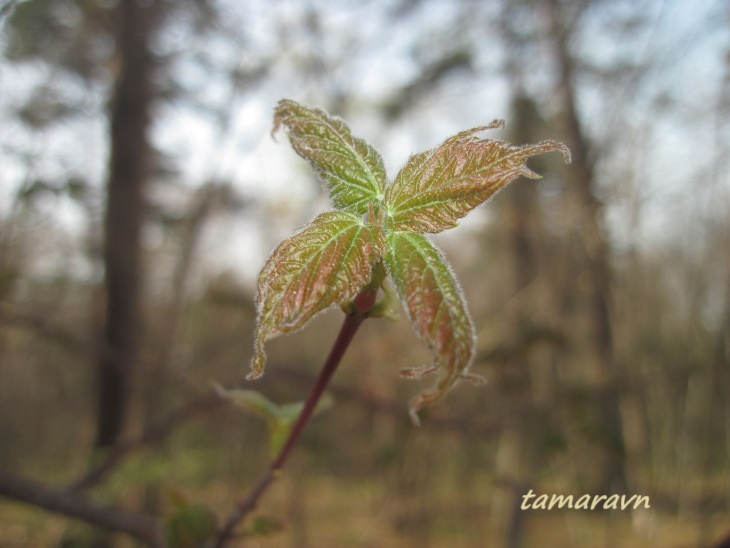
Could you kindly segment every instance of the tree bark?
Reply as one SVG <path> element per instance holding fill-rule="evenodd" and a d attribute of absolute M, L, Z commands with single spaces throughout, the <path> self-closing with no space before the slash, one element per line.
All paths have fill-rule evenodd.
<path fill-rule="evenodd" d="M 98 414 L 96 447 L 107 447 L 115 444 L 123 430 L 129 405 L 132 373 L 137 359 L 142 320 L 140 297 L 142 270 L 141 235 L 144 219 L 144 187 L 149 174 L 152 151 L 147 135 L 150 122 L 150 110 L 153 97 L 152 81 L 153 61 L 149 45 L 154 19 L 152 15 L 154 4 L 132 0 L 121 0 L 118 6 L 119 20 L 117 35 L 118 72 L 110 114 L 110 156 L 105 223 L 105 248 L 104 252 L 106 308 L 102 350 L 98 359 Z"/>
<path fill-rule="evenodd" d="M 511 419 L 502 422 L 496 461 L 497 474 L 503 488 L 497 490 L 495 498 L 495 531 L 494 544 L 510 548 L 522 546 L 526 515 L 520 508 L 524 487 L 532 484 L 539 471 L 535 456 L 539 451 L 534 418 L 538 413 L 533 398 L 532 359 L 530 349 L 530 335 L 535 324 L 529 299 L 517 299 L 506 314 L 504 320 L 511 342 L 509 364 L 502 373 L 506 392 L 510 390 L 510 399 L 516 407 L 510 411 Z M 540 214 L 537 205 L 537 188 L 535 184 L 524 180 L 511 185 L 506 191 L 505 215 L 506 237 L 506 257 L 510 265 L 511 295 L 520 295 L 534 283 L 538 270 L 536 217 Z M 515 89 L 510 118 L 510 141 L 518 145 L 539 141 L 540 118 L 535 103 L 524 94 L 519 83 L 518 59 L 514 59 L 513 70 L 508 70 Z"/>
<path fill-rule="evenodd" d="M 572 163 L 565 169 L 569 187 L 576 197 L 577 207 L 582 214 L 579 220 L 580 244 L 583 250 L 583 270 L 587 276 L 588 320 L 590 327 L 590 340 L 594 357 L 594 392 L 602 443 L 601 476 L 597 489 L 615 493 L 616 488 L 625 488 L 623 428 L 620 419 L 613 332 L 611 323 L 610 304 L 611 284 L 610 251 L 607 238 L 602 228 L 603 204 L 596 194 L 596 180 L 590 143 L 582 128 L 576 102 L 574 87 L 574 66 L 569 47 L 570 33 L 558 0 L 550 0 L 550 21 L 555 60 L 557 64 L 559 101 L 562 107 L 562 118 L 565 142 L 571 151 Z"/>

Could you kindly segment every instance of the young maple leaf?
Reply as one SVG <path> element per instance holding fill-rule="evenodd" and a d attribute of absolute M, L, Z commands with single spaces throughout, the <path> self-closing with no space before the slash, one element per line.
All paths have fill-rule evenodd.
<path fill-rule="evenodd" d="M 457 225 L 457 221 L 520 175 L 535 179 L 540 177 L 524 165 L 531 156 L 554 150 L 561 151 L 566 162 L 571 161 L 567 147 L 554 141 L 516 147 L 500 140 L 481 139 L 479 133 L 504 126 L 501 120 L 457 134 L 436 148 L 412 156 L 389 185 L 380 154 L 362 139 L 353 137 L 346 123 L 320 109 L 307 108 L 291 100 L 282 100 L 275 109 L 274 132 L 284 125 L 295 152 L 307 160 L 329 191 L 335 210 L 322 213 L 275 249 L 259 276 L 257 298 L 258 318 L 250 379 L 263 375 L 265 360 L 264 343 L 273 337 L 300 329 L 318 313 L 334 305 L 352 310 L 351 303 L 363 290 L 381 288 L 387 271 L 415 332 L 435 356 L 431 365 L 401 371 L 404 376 L 414 378 L 437 372 L 438 380 L 430 389 L 410 400 L 410 415 L 417 422 L 417 410 L 440 400 L 460 379 L 475 380 L 468 372 L 475 353 L 475 330 L 462 293 L 445 257 L 423 234 L 440 232 Z"/>

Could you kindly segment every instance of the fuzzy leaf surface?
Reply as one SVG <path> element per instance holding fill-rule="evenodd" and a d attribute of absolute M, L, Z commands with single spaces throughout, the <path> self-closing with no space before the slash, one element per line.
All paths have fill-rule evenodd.
<path fill-rule="evenodd" d="M 385 189 L 386 175 L 382 158 L 377 151 L 363 140 L 352 136 L 350 129 L 347 124 L 337 117 L 332 117 L 322 110 L 305 107 L 291 100 L 282 100 L 276 108 L 274 119 L 274 133 L 282 124 L 287 128 L 290 141 L 295 151 L 310 163 L 330 192 L 331 198 L 336 208 L 363 214 L 367 211 L 369 202 L 380 202 Z"/>
<path fill-rule="evenodd" d="M 258 322 L 255 337 L 255 351 L 252 363 L 252 371 L 247 378 L 257 378 L 262 374 L 265 362 L 264 341 L 279 335 L 297 330 L 303 326 L 318 313 L 335 304 L 340 304 L 356 295 L 359 289 L 370 281 L 373 265 L 382 255 L 384 243 L 382 230 L 378 227 L 364 224 L 360 216 L 344 211 L 330 211 L 319 215 L 309 224 L 277 247 L 265 264 L 259 276 L 256 302 L 258 310 Z"/>
<path fill-rule="evenodd" d="M 570 157 L 568 150 L 564 145 L 553 141 L 544 141 L 535 145 L 515 146 L 500 140 L 479 139 L 476 134 L 482 131 L 502 127 L 502 121 L 494 121 L 491 125 L 479 127 L 457 134 L 435 149 L 412 155 L 386 191 L 385 202 L 389 217 L 386 226 L 395 231 L 412 231 L 422 233 L 437 233 L 457 225 L 459 219 L 491 197 L 511 181 L 521 175 L 531 178 L 540 178 L 524 164 L 532 156 L 555 150 L 561 151 L 568 162 Z"/>
<path fill-rule="evenodd" d="M 439 378 L 431 389 L 415 397 L 411 402 L 411 415 L 415 420 L 417 410 L 440 400 L 460 378 L 464 378 L 475 354 L 475 331 L 459 286 L 441 252 L 429 242 L 427 238 L 419 234 L 402 232 L 388 232 L 386 242 L 386 264 L 398 294 L 415 331 L 435 355 L 433 364 L 420 369 L 404 371 L 405 376 L 416 377 L 433 372 L 439 372 Z"/>

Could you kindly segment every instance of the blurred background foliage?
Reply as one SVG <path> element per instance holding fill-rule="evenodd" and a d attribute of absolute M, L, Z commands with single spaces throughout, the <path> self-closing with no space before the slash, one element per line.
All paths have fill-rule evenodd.
<path fill-rule="evenodd" d="M 366 321 L 331 388 L 334 407 L 311 423 L 284 474 L 246 525 L 260 546 L 708 546 L 726 534 L 730 508 L 730 127 L 730 7 L 724 0 L 451 0 L 329 0 L 236 2 L 227 0 L 4 0 L 0 18 L 0 471 L 87 493 L 92 499 L 163 516 L 204 503 L 221 519 L 267 464 L 266 425 L 215 397 L 214 385 L 254 388 L 280 404 L 303 399 L 335 336 L 341 312 L 326 313 L 305 331 L 270 344 L 270 366 L 262 381 L 243 383 L 251 352 L 256 274 L 270 249 L 328 203 L 318 184 L 284 141 L 269 138 L 272 108 L 282 96 L 325 108 L 382 151 L 391 177 L 407 158 L 458 131 L 501 117 L 508 121 L 503 137 L 519 144 L 552 137 L 568 144 L 575 160 L 569 167 L 548 156 L 530 164 L 544 179 L 516 182 L 450 233 L 438 237 L 463 284 L 480 337 L 475 371 L 489 379 L 485 387 L 460 386 L 415 429 L 407 422 L 407 402 L 418 386 L 398 378 L 398 369 L 429 359 L 405 322 Z M 1 546 L 93 545 L 79 523 L 6 499 L 0 499 Z M 521 511 L 522 494 L 648 494 L 652 509 L 632 512 Z M 130 441 L 133 448 L 96 479 L 80 479 L 101 456 Z M 106 544 L 125 545 L 121 536 L 103 539 Z"/>

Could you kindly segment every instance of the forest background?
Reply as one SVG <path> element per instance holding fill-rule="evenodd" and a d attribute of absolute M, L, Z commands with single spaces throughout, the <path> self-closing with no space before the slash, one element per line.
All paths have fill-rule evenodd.
<path fill-rule="evenodd" d="M 382 151 L 391 178 L 411 153 L 433 147 L 458 131 L 504 117 L 508 127 L 498 135 L 517 144 L 552 138 L 568 144 L 574 159 L 568 167 L 549 155 L 530 162 L 542 181 L 518 180 L 453 230 L 436 237 L 462 283 L 479 336 L 474 371 L 489 380 L 484 387 L 461 386 L 413 427 L 406 406 L 419 387 L 397 373 L 429 358 L 406 322 L 367 321 L 330 387 L 333 406 L 310 424 L 286 469 L 244 528 L 259 546 L 710 546 L 728 533 L 730 504 L 730 131 L 730 5 L 722 0 L 488 0 L 296 1 L 164 0 L 4 0 L 0 8 L 0 497 L 0 546 L 92 545 L 103 541 L 80 520 L 38 508 L 53 495 L 133 517 L 166 519 L 187 502 L 203 503 L 222 519 L 267 465 L 267 426 L 219 397 L 214 386 L 254 388 L 278 403 L 302 400 L 333 341 L 342 312 L 326 312 L 304 331 L 269 344 L 270 364 L 263 380 L 244 384 L 253 345 L 255 277 L 272 247 L 327 206 L 327 195 L 286 141 L 270 139 L 272 108 L 284 96 L 346 118 L 354 133 Z M 628 493 L 650 496 L 651 509 L 632 511 L 522 511 L 519 506 L 528 490 L 567 495 Z M 102 542 L 127 546 L 129 535 L 115 534 Z"/>

